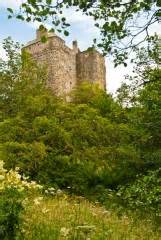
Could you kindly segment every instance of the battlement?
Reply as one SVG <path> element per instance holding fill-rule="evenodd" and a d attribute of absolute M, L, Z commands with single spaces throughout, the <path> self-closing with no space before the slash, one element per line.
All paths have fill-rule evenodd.
<path fill-rule="evenodd" d="M 65 45 L 65 41 L 59 37 L 54 33 L 49 33 L 45 28 L 42 30 L 37 30 L 36 35 L 36 39 L 27 43 L 24 49 L 28 51 L 40 64 L 45 64 L 48 69 L 48 84 L 56 95 L 65 95 L 69 93 L 76 85 L 83 81 L 87 81 L 98 84 L 102 89 L 106 90 L 106 78 L 105 59 L 97 50 L 93 49 L 88 50 L 81 52 L 79 49 L 77 41 L 73 41 L 73 47 L 72 49 Z M 48 39 L 44 44 L 41 40 L 44 35 Z"/>

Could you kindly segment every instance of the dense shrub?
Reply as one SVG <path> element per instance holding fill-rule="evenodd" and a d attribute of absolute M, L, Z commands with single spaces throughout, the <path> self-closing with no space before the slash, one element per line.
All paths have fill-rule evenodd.
<path fill-rule="evenodd" d="M 20 236 L 20 229 L 21 220 L 20 215 L 23 209 L 22 202 L 22 201 L 24 198 L 24 193 L 19 192 L 16 188 L 11 187 L 6 189 L 2 192 L 1 190 L 0 195 L 0 239 L 4 240 L 5 239 L 11 240 L 12 239 L 16 239 L 16 237 Z"/>
<path fill-rule="evenodd" d="M 14 52 L 15 60 L 10 67 L 10 61 L 4 63 L 0 69 L 0 85 L 3 86 L 3 93 L 0 91 L 0 108 L 2 111 L 0 126 L 0 156 L 5 162 L 6 169 L 20 167 L 21 173 L 28 175 L 31 179 L 35 179 L 49 185 L 57 185 L 61 188 L 70 188 L 72 192 L 83 194 L 87 193 L 96 186 L 102 184 L 102 186 L 115 188 L 121 182 L 134 178 L 136 173 L 136 166 L 133 171 L 127 171 L 126 169 L 138 164 L 139 152 L 130 142 L 131 138 L 135 129 L 130 127 L 126 123 L 127 118 L 122 108 L 113 100 L 111 96 L 105 93 L 95 85 L 84 83 L 74 90 L 70 98 L 70 102 L 66 102 L 56 98 L 45 85 L 46 76 L 42 67 L 37 65 L 29 56 L 23 53 L 22 57 Z M 14 47 L 12 42 L 7 41 L 5 49 L 9 49 L 9 59 Z M 19 66 L 16 65 L 20 62 Z"/>
<path fill-rule="evenodd" d="M 0 63 L 0 158 L 5 161 L 5 165 L 7 169 L 19 167 L 21 172 L 27 174 L 30 178 L 44 183 L 48 185 L 57 185 L 61 188 L 67 188 L 76 193 L 85 195 L 90 192 L 95 192 L 96 189 L 103 189 L 107 188 L 116 189 L 118 185 L 129 183 L 135 180 L 137 174 L 142 173 L 146 173 L 151 168 L 155 169 L 161 165 L 160 156 L 160 144 L 159 139 L 161 130 L 160 125 L 160 99 L 161 84 L 156 85 L 160 75 L 160 70 L 152 71 L 152 83 L 146 87 L 142 88 L 136 97 L 136 101 L 130 103 L 128 107 L 114 100 L 111 95 L 107 94 L 101 90 L 96 85 L 83 83 L 71 93 L 70 103 L 57 98 L 53 94 L 46 86 L 46 71 L 42 66 L 38 66 L 25 52 L 21 55 L 16 53 L 13 42 L 8 41 L 4 43 L 8 53 L 8 61 Z M 121 92 L 121 99 L 130 101 L 127 95 Z"/>
<path fill-rule="evenodd" d="M 130 209 L 134 211 L 138 211 L 139 209 L 139 212 L 143 213 L 143 215 L 148 214 L 153 216 L 159 221 L 161 221 L 161 169 L 156 170 L 148 172 L 148 175 L 138 176 L 136 180 L 133 184 L 129 184 L 125 186 L 121 186 L 118 190 L 117 195 L 118 198 L 118 202 L 122 204 L 125 208 Z"/>

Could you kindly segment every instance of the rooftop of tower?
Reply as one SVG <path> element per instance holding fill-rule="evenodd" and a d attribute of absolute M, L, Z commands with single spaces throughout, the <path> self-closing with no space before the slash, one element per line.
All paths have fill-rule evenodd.
<path fill-rule="evenodd" d="M 30 41 L 25 44 L 24 48 L 25 48 L 39 42 L 41 42 L 43 36 L 44 38 L 44 35 L 47 39 L 54 38 L 58 38 L 60 42 L 61 41 L 64 45 L 65 43 L 65 41 L 60 37 L 53 32 L 49 31 L 45 28 L 40 29 L 40 28 L 36 30 L 36 37 L 35 39 Z M 83 51 L 80 51 L 78 45 L 77 40 L 74 40 L 73 43 L 73 49 L 75 48 L 75 49 L 77 48 L 79 53 L 85 53 L 91 51 L 92 53 L 92 51 L 97 53 L 102 56 L 103 56 L 97 49 L 93 48 L 89 48 Z M 72 50 L 69 46 L 65 46 L 68 48 L 71 50 Z"/>

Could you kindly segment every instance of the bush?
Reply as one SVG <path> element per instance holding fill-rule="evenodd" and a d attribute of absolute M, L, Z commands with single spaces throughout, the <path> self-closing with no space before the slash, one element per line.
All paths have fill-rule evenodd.
<path fill-rule="evenodd" d="M 16 239 L 16 236 L 19 235 L 20 225 L 21 221 L 20 214 L 23 209 L 22 202 L 24 196 L 23 195 L 23 194 L 16 189 L 14 188 L 8 188 L 1 192 L 0 195 L 0 239 Z"/>
<path fill-rule="evenodd" d="M 149 214 L 153 216 L 154 216 L 157 221 L 161 221 L 161 167 L 160 169 L 153 171 L 149 171 L 149 173 L 148 174 L 143 176 L 139 176 L 133 184 L 125 186 L 121 186 L 118 190 L 117 195 L 117 200 L 125 207 L 129 209 L 134 211 L 138 210 L 145 215 L 145 214 Z"/>
<path fill-rule="evenodd" d="M 7 172 L 3 167 L 3 163 L 4 162 L 0 161 L 0 239 L 3 240 L 8 240 L 21 239 L 22 235 L 21 234 L 20 228 L 20 224 L 22 220 L 21 217 L 21 213 L 24 208 L 23 202 L 27 197 L 29 192 L 33 192 L 37 189 L 41 188 L 41 186 L 33 182 L 30 183 L 23 179 L 21 175 L 16 171 L 11 170 Z"/>

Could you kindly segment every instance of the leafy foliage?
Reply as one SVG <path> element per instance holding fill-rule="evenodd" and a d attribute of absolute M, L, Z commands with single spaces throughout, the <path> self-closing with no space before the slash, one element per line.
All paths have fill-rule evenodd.
<path fill-rule="evenodd" d="M 160 95 L 161 89 L 160 79 L 161 73 L 160 68 L 154 64 L 152 68 L 144 66 L 141 78 L 141 84 L 144 75 L 146 82 L 140 88 L 138 79 L 138 84 L 133 83 L 137 89 L 134 93 L 130 92 L 132 88 L 124 85 L 119 91 L 119 95 L 115 101 L 111 96 L 100 90 L 97 86 L 83 83 L 71 93 L 70 102 L 66 102 L 56 98 L 53 94 L 46 86 L 45 79 L 46 81 L 45 69 L 39 66 L 25 53 L 22 54 L 22 58 L 14 52 L 15 47 L 10 39 L 5 42 L 6 50 L 10 53 L 7 62 L 2 62 L 1 67 L 0 80 L 3 90 L 0 95 L 1 100 L 0 103 L 1 119 L 0 126 L 0 156 L 5 162 L 7 169 L 14 168 L 19 165 L 21 173 L 27 174 L 30 178 L 41 182 L 52 187 L 55 186 L 70 192 L 88 196 L 92 194 L 101 201 L 106 201 L 109 188 L 116 191 L 120 185 L 126 185 L 126 187 L 120 187 L 118 194 L 123 205 L 133 208 L 136 207 L 144 211 L 147 206 L 157 215 L 160 209 L 160 188 L 158 187 L 160 183 L 159 177 L 161 164 L 161 153 L 160 146 L 161 128 L 160 119 L 161 99 Z M 138 66 L 141 59 L 139 55 Z M 150 186 L 151 192 L 147 193 Z M 136 178 L 139 173 L 140 178 Z"/>
<path fill-rule="evenodd" d="M 31 202 L 29 206 L 25 211 L 24 218 L 28 220 L 21 225 L 24 231 L 24 240 L 40 240 L 63 239 L 86 239 L 90 238 L 92 240 L 111 239 L 109 240 L 134 239 L 141 239 L 143 235 L 145 239 L 158 240 L 160 237 L 160 233 L 158 229 L 154 229 L 152 222 L 147 219 L 135 219 L 131 216 L 123 215 L 121 217 L 117 215 L 115 211 L 111 211 L 106 209 L 102 206 L 97 203 L 92 203 L 85 199 L 81 197 L 63 195 L 63 196 L 48 198 L 44 198 L 40 203 L 36 205 Z"/>
<path fill-rule="evenodd" d="M 144 161 L 144 170 L 154 168 L 156 169 L 161 166 L 160 155 L 160 147 L 159 140 L 161 136 L 161 124 L 160 120 L 161 102 L 160 92 L 161 90 L 161 71 L 158 58 L 159 58 L 159 51 L 157 48 L 155 41 L 151 45 L 151 51 L 150 55 L 145 48 L 137 49 L 137 57 L 135 61 L 134 75 L 128 78 L 132 81 L 129 86 L 122 86 L 122 89 L 119 90 L 118 101 L 121 102 L 125 107 L 125 102 L 126 100 L 128 110 L 130 108 L 130 114 L 128 114 L 129 119 L 132 125 L 141 133 L 138 139 L 138 143 L 140 144 L 139 148 L 141 152 L 140 158 Z"/>
<path fill-rule="evenodd" d="M 58 1 L 48 0 L 28 0 L 20 5 L 20 11 L 15 13 L 12 8 L 8 8 L 8 17 L 11 18 L 15 15 L 17 19 L 29 22 L 34 21 L 44 24 L 50 22 L 53 27 L 52 27 L 51 31 L 63 32 L 65 36 L 69 35 L 68 29 L 70 25 L 67 20 L 65 16 L 64 10 L 73 9 L 73 11 L 80 11 L 94 19 L 96 28 L 99 28 L 101 36 L 101 42 L 97 42 L 94 38 L 94 44 L 97 44 L 98 47 L 102 49 L 105 54 L 110 53 L 115 57 L 115 65 L 122 63 L 126 66 L 127 65 L 126 61 L 130 49 L 135 49 L 136 46 L 147 40 L 149 41 L 154 36 L 150 36 L 149 31 L 150 26 L 157 22 L 159 23 L 161 16 L 161 8 L 160 0 L 150 0 L 146 1 L 128 0 L 129 1 L 119 0 L 108 1 L 102 0 L 96 1 L 82 0 L 76 1 L 78 0 L 62 0 Z M 144 21 L 142 16 L 144 16 Z"/>
<path fill-rule="evenodd" d="M 125 207 L 132 210 L 140 210 L 144 213 L 154 215 L 157 220 L 161 220 L 161 173 L 161 169 L 159 169 L 154 171 L 150 171 L 147 175 L 143 176 L 138 176 L 136 180 L 133 184 L 125 186 L 121 186 L 118 191 L 117 194 L 119 202 L 119 203 L 122 202 Z"/>
<path fill-rule="evenodd" d="M 10 240 L 14 240 L 19 233 L 21 220 L 20 219 L 20 214 L 23 209 L 21 202 L 23 199 L 23 195 L 15 189 L 6 189 L 6 190 L 0 193 L 0 236 L 2 240 L 8 239 Z M 2 195 L 3 193 L 3 197 Z"/>
<path fill-rule="evenodd" d="M 18 169 L 14 170 L 16 171 L 11 170 L 7 172 L 7 170 L 3 168 L 3 163 L 4 162 L 0 161 L 0 238 L 3 240 L 7 239 L 8 240 L 22 239 L 21 236 L 22 238 L 20 227 L 21 222 L 22 224 L 21 214 L 24 208 L 23 203 L 32 192 L 33 195 L 33 192 L 37 193 L 36 189 L 37 190 L 41 188 L 41 186 L 33 182 L 31 183 L 26 181 L 26 179 L 18 173 Z"/>
<path fill-rule="evenodd" d="M 90 85 L 84 83 L 71 94 L 71 101 L 67 103 L 59 100 L 46 88 L 43 70 L 36 65 L 24 52 L 19 67 L 16 68 L 14 76 L 12 73 L 12 68 L 10 68 L 10 57 L 5 65 L 8 66 L 7 71 L 2 70 L 1 75 L 2 86 L 4 83 L 3 92 L 1 95 L 1 109 L 2 111 L 0 127 L 0 151 L 1 157 L 5 162 L 7 168 L 12 168 L 19 166 L 22 172 L 28 175 L 33 179 L 39 180 L 50 185 L 56 184 L 62 188 L 70 187 L 71 191 L 84 194 L 97 185 L 102 184 L 105 186 L 115 187 L 118 183 L 132 179 L 135 175 L 139 158 L 139 151 L 131 145 L 129 132 L 136 131 L 133 128 L 129 129 L 126 123 L 127 117 L 123 109 L 113 100 L 111 96 L 106 94 L 96 86 Z M 12 52 L 13 43 L 7 40 L 6 44 L 9 45 L 8 47 Z M 134 166 L 134 172 L 127 171 L 131 166 Z M 11 81 L 12 87 L 5 87 Z"/>

